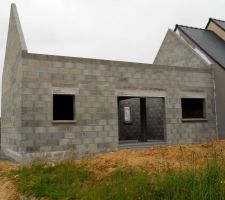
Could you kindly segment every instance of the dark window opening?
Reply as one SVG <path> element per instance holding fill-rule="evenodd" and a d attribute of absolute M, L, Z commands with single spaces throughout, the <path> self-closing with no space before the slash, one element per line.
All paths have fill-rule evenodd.
<path fill-rule="evenodd" d="M 53 120 L 73 120 L 75 119 L 74 114 L 74 108 L 75 96 L 73 95 L 55 94 L 53 96 Z"/>
<path fill-rule="evenodd" d="M 204 118 L 204 108 L 205 100 L 202 98 L 183 98 L 181 99 L 182 107 L 182 117 L 183 119 L 200 118 Z"/>

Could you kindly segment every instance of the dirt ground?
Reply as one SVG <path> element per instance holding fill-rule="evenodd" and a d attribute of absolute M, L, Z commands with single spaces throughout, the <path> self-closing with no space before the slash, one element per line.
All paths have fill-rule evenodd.
<path fill-rule="evenodd" d="M 6 172 L 10 172 L 8 171 L 13 170 L 19 167 L 19 165 L 17 164 L 8 162 L 8 161 L 3 160 L 1 161 L 0 162 L 0 200 L 17 200 L 19 199 L 19 195 L 16 188 L 12 182 L 3 174 Z"/>
<path fill-rule="evenodd" d="M 91 171 L 100 179 L 102 179 L 110 175 L 114 170 L 118 168 L 130 166 L 147 170 L 151 172 L 162 170 L 166 168 L 175 168 L 195 166 L 199 167 L 205 162 L 205 158 L 210 158 L 216 152 L 217 155 L 222 158 L 225 158 L 225 140 L 221 141 L 215 141 L 208 144 L 188 145 L 165 146 L 161 147 L 154 147 L 143 149 L 127 149 L 114 152 L 107 153 L 94 157 L 77 162 L 83 163 L 89 166 Z M 15 200 L 19 199 L 19 195 L 15 186 L 8 178 L 4 176 L 4 173 L 17 168 L 20 167 L 18 164 L 7 162 L 9 161 L 0 160 L 0 200 Z"/>
<path fill-rule="evenodd" d="M 215 152 L 221 158 L 225 158 L 225 140 L 221 141 L 215 141 L 208 144 L 197 144 L 168 146 L 158 147 L 154 147 L 143 149 L 135 150 L 131 149 L 121 150 L 117 152 L 113 152 L 104 154 L 87 160 L 82 161 L 90 166 L 92 172 L 94 172 L 100 179 L 110 175 L 113 171 L 119 167 L 123 167 L 130 166 L 147 170 L 154 173 L 156 171 L 163 170 L 166 168 L 182 168 L 194 166 L 199 168 L 205 161 L 206 163 L 206 158 L 211 158 L 215 156 Z"/>

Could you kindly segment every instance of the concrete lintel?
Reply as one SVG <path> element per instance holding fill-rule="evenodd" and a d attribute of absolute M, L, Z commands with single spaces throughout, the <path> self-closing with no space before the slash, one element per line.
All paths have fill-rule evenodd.
<path fill-rule="evenodd" d="M 201 91 L 181 91 L 180 94 L 181 98 L 206 98 L 206 96 L 207 96 L 205 92 Z"/>
<path fill-rule="evenodd" d="M 127 90 L 120 89 L 116 90 L 116 96 L 127 96 L 144 97 L 166 97 L 166 91 L 164 90 L 159 90 L 155 89 L 154 91 L 154 89 L 150 90 Z"/>
<path fill-rule="evenodd" d="M 69 94 L 78 95 L 79 93 L 79 89 L 77 88 L 61 87 L 52 87 L 52 94 Z"/>

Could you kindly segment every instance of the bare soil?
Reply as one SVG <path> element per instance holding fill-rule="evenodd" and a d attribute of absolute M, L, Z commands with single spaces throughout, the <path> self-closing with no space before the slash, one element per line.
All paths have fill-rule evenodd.
<path fill-rule="evenodd" d="M 4 161 L 0 161 L 0 200 L 18 200 L 19 198 L 19 194 L 18 194 L 16 186 L 13 183 L 5 174 L 5 172 L 10 172 L 8 171 L 13 170 L 19 167 L 19 165 L 14 163 L 11 163 L 7 161 L 3 160 Z"/>
<path fill-rule="evenodd" d="M 198 144 L 182 145 L 168 146 L 158 147 L 154 147 L 143 149 L 136 150 L 132 149 L 128 149 L 122 150 L 116 152 L 112 152 L 104 154 L 86 160 L 80 161 L 89 165 L 92 172 L 100 179 L 104 178 L 110 175 L 115 169 L 123 167 L 132 167 L 146 170 L 152 173 L 169 168 L 201 167 L 204 162 L 206 162 L 206 158 L 210 159 L 216 155 L 224 159 L 225 151 L 225 140 L 221 141 L 214 141 L 208 144 Z"/>

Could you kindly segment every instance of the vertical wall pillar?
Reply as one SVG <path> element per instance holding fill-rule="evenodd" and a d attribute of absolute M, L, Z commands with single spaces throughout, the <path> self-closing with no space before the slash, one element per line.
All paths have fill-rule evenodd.
<path fill-rule="evenodd" d="M 146 98 L 140 98 L 140 110 L 141 124 L 141 128 L 140 141 L 147 141 L 146 132 L 147 123 L 146 116 Z"/>

